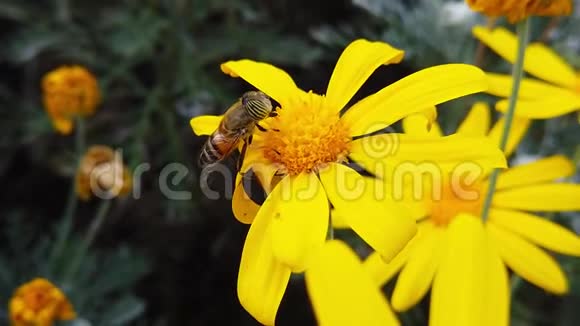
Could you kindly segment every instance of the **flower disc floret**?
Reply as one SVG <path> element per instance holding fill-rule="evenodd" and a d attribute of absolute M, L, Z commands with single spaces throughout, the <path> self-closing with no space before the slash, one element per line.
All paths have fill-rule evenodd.
<path fill-rule="evenodd" d="M 348 129 L 336 113 L 323 108 L 324 98 L 318 95 L 310 93 L 307 101 L 300 106 L 287 110 L 280 110 L 278 117 L 271 122 L 270 128 L 264 142 L 264 157 L 275 164 L 279 164 L 284 172 L 291 175 L 297 175 L 303 172 L 313 172 L 332 162 L 340 163 L 346 161 L 349 149 L 350 138 Z"/>

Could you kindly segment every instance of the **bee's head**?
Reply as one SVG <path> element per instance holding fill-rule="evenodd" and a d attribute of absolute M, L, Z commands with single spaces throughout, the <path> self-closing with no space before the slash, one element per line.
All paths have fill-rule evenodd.
<path fill-rule="evenodd" d="M 254 120 L 258 121 L 263 119 L 270 115 L 273 110 L 273 106 L 271 100 L 267 95 L 262 92 L 258 91 L 251 91 L 243 94 L 241 99 L 242 105 L 249 113 Z"/>
<path fill-rule="evenodd" d="M 271 107 L 271 102 L 269 97 L 267 95 L 260 91 L 251 91 L 244 93 L 242 96 L 242 105 L 246 106 L 247 105 L 251 103 L 249 102 L 256 102 L 266 104 Z"/>

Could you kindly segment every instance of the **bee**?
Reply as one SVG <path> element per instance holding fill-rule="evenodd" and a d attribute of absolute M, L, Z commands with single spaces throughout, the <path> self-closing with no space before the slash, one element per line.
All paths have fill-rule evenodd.
<path fill-rule="evenodd" d="M 267 131 L 263 127 L 259 125 L 259 122 L 267 117 L 275 116 L 277 115 L 268 96 L 260 91 L 251 91 L 243 94 L 241 98 L 228 108 L 223 117 L 218 127 L 207 140 L 202 148 L 199 160 L 200 167 L 203 168 L 216 163 L 228 157 L 238 146 L 240 141 L 244 141 L 240 156 L 237 163 L 237 169 L 241 168 L 241 164 L 245 155 L 247 145 L 251 144 L 253 131 L 256 127 L 261 131 Z"/>

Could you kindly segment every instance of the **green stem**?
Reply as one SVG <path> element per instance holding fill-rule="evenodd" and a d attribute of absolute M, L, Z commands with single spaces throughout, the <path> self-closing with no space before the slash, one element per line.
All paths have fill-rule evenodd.
<path fill-rule="evenodd" d="M 70 22 L 71 18 L 70 9 L 70 5 L 69 0 L 56 0 L 57 17 L 59 21 L 63 23 L 67 23 Z"/>
<path fill-rule="evenodd" d="M 55 245 L 51 257 L 51 262 L 59 258 L 69 237 L 72 228 L 73 218 L 78 204 L 75 177 L 76 179 L 76 169 L 74 174 L 73 174 L 69 193 L 65 210 L 61 219 L 61 224 L 59 228 Z M 85 127 L 83 117 L 75 117 L 75 137 L 76 161 L 75 167 L 78 169 L 85 151 Z"/>
<path fill-rule="evenodd" d="M 84 153 L 86 145 L 85 140 L 86 130 L 85 126 L 85 122 L 83 118 L 79 116 L 78 115 L 75 119 L 76 129 L 75 140 L 77 153 L 79 156 L 78 163 L 80 163 L 81 158 Z"/>
<path fill-rule="evenodd" d="M 82 262 L 85 257 L 88 250 L 93 243 L 97 235 L 101 228 L 109 210 L 111 206 L 112 198 L 107 200 L 102 200 L 94 217 L 90 226 L 89 227 L 81 245 L 79 247 L 72 259 L 68 269 L 65 275 L 65 280 L 70 280 L 75 274 L 80 266 Z"/>
<path fill-rule="evenodd" d="M 507 111 L 505 115 L 504 127 L 499 146 L 501 150 L 505 152 L 506 147 L 509 137 L 509 135 L 514 116 L 516 104 L 520 88 L 521 81 L 523 77 L 523 69 L 525 52 L 529 39 L 530 19 L 528 18 L 517 24 L 518 45 L 516 59 L 513 67 L 512 76 L 513 82 Z M 493 195 L 495 191 L 497 180 L 499 173 L 499 169 L 494 169 L 489 180 L 489 186 L 482 209 L 482 218 L 485 223 L 488 217 Z"/>
<path fill-rule="evenodd" d="M 83 247 L 87 248 L 91 246 L 102 225 L 111 206 L 112 200 L 108 199 L 109 200 L 102 200 L 97 212 L 88 230 L 84 240 L 84 245 Z"/>

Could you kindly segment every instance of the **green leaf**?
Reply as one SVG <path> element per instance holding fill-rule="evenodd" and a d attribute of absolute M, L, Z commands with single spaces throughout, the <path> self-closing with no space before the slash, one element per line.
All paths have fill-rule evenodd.
<path fill-rule="evenodd" d="M 31 8 L 22 3 L 17 3 L 13 1 L 4 1 L 0 3 L 0 18 L 3 18 L 15 21 L 22 22 L 26 21 L 26 20 L 30 19 Z"/>
<path fill-rule="evenodd" d="M 105 326 L 125 325 L 140 316 L 144 312 L 145 306 L 143 301 L 133 296 L 127 296 L 114 303 L 110 306 L 109 310 L 103 314 L 101 323 L 99 324 Z"/>
<path fill-rule="evenodd" d="M 22 30 L 14 34 L 6 43 L 7 49 L 5 55 L 5 59 L 14 63 L 24 63 L 31 60 L 37 56 L 42 52 L 63 42 L 66 38 L 64 33 L 41 26 L 36 26 L 31 28 Z"/>
<path fill-rule="evenodd" d="M 127 58 L 131 58 L 151 52 L 154 46 L 159 40 L 162 32 L 168 25 L 167 21 L 148 10 L 139 12 L 136 16 L 129 16 L 124 20 L 120 21 L 120 25 L 112 26 L 114 32 L 110 33 L 108 43 L 112 51 L 118 55 Z"/>

